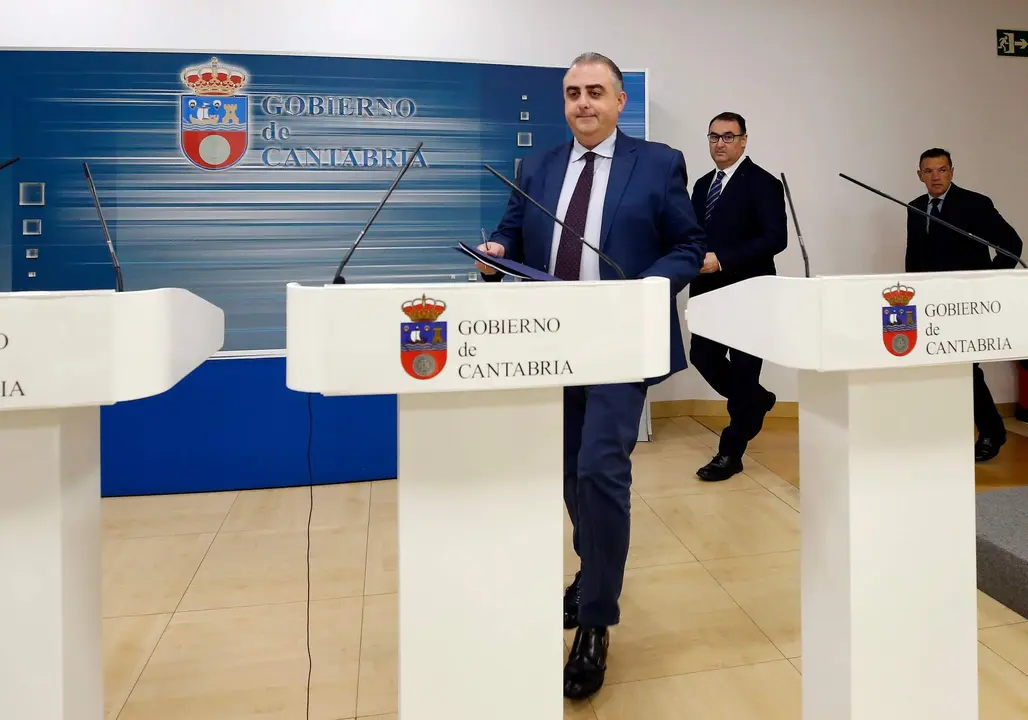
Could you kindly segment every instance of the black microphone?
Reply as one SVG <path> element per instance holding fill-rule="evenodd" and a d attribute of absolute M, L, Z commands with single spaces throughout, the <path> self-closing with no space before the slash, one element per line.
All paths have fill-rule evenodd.
<path fill-rule="evenodd" d="M 580 235 L 569 227 L 552 213 L 531 197 L 514 183 L 505 177 L 489 165 L 485 163 L 484 167 L 514 190 L 519 194 L 531 202 L 564 229 L 569 231 L 573 237 L 592 250 L 609 265 L 616 271 L 622 281 L 627 279 L 623 271 L 611 258 L 589 243 Z"/>
<path fill-rule="evenodd" d="M 87 163 L 83 161 L 82 165 L 84 172 L 94 203 L 95 208 L 102 227 L 110 257 L 115 271 L 116 287 L 116 292 L 124 292 L 122 273 L 113 242 L 108 229 L 102 210 L 95 186 L 88 167 Z"/>
<path fill-rule="evenodd" d="M 1023 267 L 1028 268 L 1022 259 L 1012 253 L 968 232 L 924 211 L 890 196 L 844 174 L 840 173 L 841 177 L 878 195 L 897 203 L 938 223 L 964 236 L 982 244 L 996 251 L 996 252 L 1012 259 Z"/>
<path fill-rule="evenodd" d="M 810 273 L 809 260 L 800 229 L 794 207 L 790 190 L 784 173 L 782 173 L 781 178 L 784 190 L 789 206 L 798 238 L 800 246 L 805 269 L 805 277 L 809 279 Z"/>
<path fill-rule="evenodd" d="M 0 164 L 0 171 L 20 160 L 20 157 L 14 157 Z"/>
<path fill-rule="evenodd" d="M 342 274 L 343 269 L 351 257 L 364 236 L 389 198 L 401 179 L 410 167 L 423 145 L 423 142 L 419 142 L 388 190 L 367 222 L 355 241 L 341 261 L 335 274 L 332 284 L 346 284 L 346 281 Z"/>

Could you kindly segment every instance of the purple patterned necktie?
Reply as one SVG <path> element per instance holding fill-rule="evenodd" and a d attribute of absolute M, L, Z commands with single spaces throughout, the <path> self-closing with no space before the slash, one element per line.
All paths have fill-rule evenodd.
<path fill-rule="evenodd" d="M 585 164 L 570 200 L 564 219 L 565 224 L 577 233 L 579 237 L 584 237 L 587 213 L 593 181 L 595 152 L 587 152 L 584 156 Z M 564 227 L 561 233 L 555 265 L 554 276 L 562 280 L 578 280 L 580 275 L 582 249 L 584 245 Z"/>

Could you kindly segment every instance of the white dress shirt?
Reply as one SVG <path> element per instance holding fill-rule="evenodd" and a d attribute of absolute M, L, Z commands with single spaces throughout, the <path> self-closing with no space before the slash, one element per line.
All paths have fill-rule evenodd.
<path fill-rule="evenodd" d="M 615 145 L 617 129 L 591 151 L 596 155 L 593 161 L 593 180 L 583 236 L 586 242 L 599 249 L 604 202 Z M 566 215 L 571 198 L 585 164 L 584 155 L 590 151 L 575 140 L 572 148 L 555 215 L 563 221 Z M 583 281 L 596 281 L 600 279 L 599 268 L 599 256 L 590 248 L 583 246 L 579 279 Z M 548 271 L 552 274 L 554 270 L 563 228 L 554 222 L 553 237 Z M 580 242 L 576 238 L 572 242 Z"/>
<path fill-rule="evenodd" d="M 729 167 L 724 169 L 723 171 L 725 175 L 722 181 L 721 193 L 723 194 L 724 190 L 734 173 L 739 167 L 740 165 L 746 157 L 745 151 L 734 164 Z M 711 187 L 716 181 L 716 174 L 720 169 L 715 167 L 715 177 L 711 184 Z"/>

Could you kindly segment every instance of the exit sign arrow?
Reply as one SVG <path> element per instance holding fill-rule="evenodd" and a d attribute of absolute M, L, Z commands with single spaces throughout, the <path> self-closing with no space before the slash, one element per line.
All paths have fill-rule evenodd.
<path fill-rule="evenodd" d="M 997 30 L 997 54 L 1000 56 L 1013 56 L 1028 57 L 1028 31 L 1010 30 Z"/>

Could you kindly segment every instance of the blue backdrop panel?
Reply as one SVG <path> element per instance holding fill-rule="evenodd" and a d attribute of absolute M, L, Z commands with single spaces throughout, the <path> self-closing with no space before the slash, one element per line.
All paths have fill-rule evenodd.
<path fill-rule="evenodd" d="M 228 490 L 308 484 L 308 431 L 312 427 L 310 469 L 314 484 L 396 477 L 396 396 L 330 397 L 293 392 L 285 386 L 285 358 L 235 358 L 209 361 L 164 395 L 103 408 L 101 431 L 104 495 L 125 495 Z"/>
<path fill-rule="evenodd" d="M 109 495 L 292 485 L 307 482 L 307 397 L 285 388 L 283 359 L 254 356 L 284 348 L 285 287 L 288 282 L 329 282 L 337 264 L 419 140 L 424 147 L 346 269 L 349 282 L 446 282 L 475 280 L 472 266 L 452 248 L 458 240 L 474 243 L 499 220 L 510 193 L 482 167 L 486 162 L 513 178 L 515 159 L 570 139 L 561 96 L 562 68 L 297 56 L 116 52 L 2 51 L 0 69 L 10 81 L 0 115 L 0 157 L 16 153 L 23 159 L 0 176 L 0 290 L 113 288 L 114 278 L 81 164 L 88 161 L 123 270 L 126 290 L 182 286 L 225 310 L 227 359 L 210 360 L 169 394 L 103 410 L 103 493 Z M 315 399 L 315 482 L 335 482 L 395 476 L 395 397 Z M 627 72 L 622 131 L 642 138 L 646 128 L 646 74 Z M 22 189 L 42 189 L 43 205 L 19 204 Z"/>

